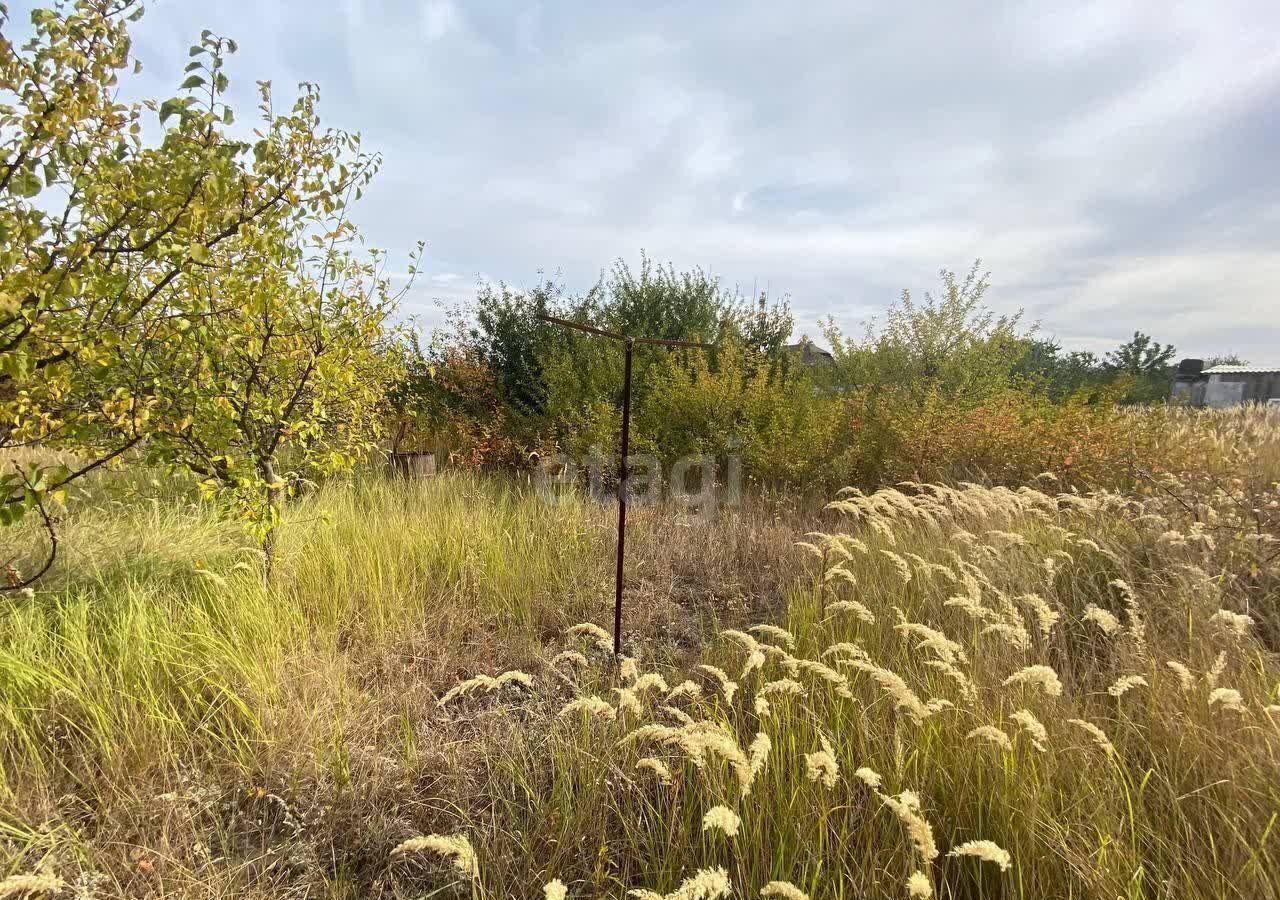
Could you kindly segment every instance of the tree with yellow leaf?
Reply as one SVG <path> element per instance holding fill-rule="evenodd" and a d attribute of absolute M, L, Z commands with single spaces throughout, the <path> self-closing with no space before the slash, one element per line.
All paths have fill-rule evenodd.
<path fill-rule="evenodd" d="M 131 55 L 128 28 L 143 10 L 136 0 L 78 0 L 31 12 L 34 36 L 20 47 L 0 33 L 0 451 L 33 446 L 70 448 L 78 461 L 71 466 L 9 465 L 0 474 L 0 524 L 9 524 L 35 509 L 49 534 L 49 557 L 24 576 L 10 565 L 7 589 L 23 587 L 51 565 L 58 546 L 51 500 L 64 485 L 140 446 L 161 425 L 166 396 L 192 372 L 174 367 L 194 358 L 184 351 L 221 313 L 197 287 L 222 253 L 280 255 L 277 243 L 299 215 L 329 214 L 360 181 L 362 174 L 341 165 L 338 158 L 356 146 L 350 134 L 318 129 L 314 88 L 305 87 L 291 114 L 276 116 L 267 107 L 255 142 L 235 139 L 227 132 L 235 116 L 223 99 L 228 84 L 224 64 L 235 43 L 206 32 L 190 50 L 190 65 L 176 97 L 128 105 L 117 100 L 121 75 L 140 68 Z M 143 141 L 141 122 L 145 110 L 157 111 L 164 131 L 154 144 Z M 0 26 L 8 22 L 8 9 L 0 2 Z"/>
<path fill-rule="evenodd" d="M 195 303 L 210 314 L 166 361 L 168 368 L 188 375 L 159 401 L 154 414 L 161 420 L 148 443 L 153 456 L 198 474 L 206 493 L 231 496 L 263 543 L 266 578 L 270 577 L 282 501 L 310 477 L 345 470 L 374 449 L 385 415 L 386 396 L 400 375 L 390 314 L 411 284 L 421 246 L 409 261 L 409 282 L 395 289 L 385 273 L 386 253 L 362 250 L 362 241 L 348 214 L 350 202 L 376 172 L 379 158 L 361 153 L 354 138 L 338 167 L 353 174 L 348 188 L 319 213 L 298 205 L 255 240 L 236 240 L 217 247 L 189 286 Z M 269 88 L 263 87 L 264 107 L 270 107 Z"/>

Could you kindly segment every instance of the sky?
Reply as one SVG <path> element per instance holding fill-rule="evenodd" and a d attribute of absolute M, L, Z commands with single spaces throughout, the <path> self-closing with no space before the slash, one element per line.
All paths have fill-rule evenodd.
<path fill-rule="evenodd" d="M 157 0 L 134 29 L 135 50 L 145 68 L 127 90 L 162 98 L 172 95 L 202 27 L 235 38 L 240 48 L 230 64 L 233 100 L 243 120 L 256 108 L 256 79 L 272 79 L 279 100 L 303 79 L 320 84 L 325 123 L 359 133 L 385 164 L 355 214 L 370 242 L 402 258 L 419 238 L 427 242 L 424 270 L 405 305 L 428 325 L 441 321 L 439 307 L 473 297 L 479 278 L 528 287 L 552 275 L 572 291 L 585 290 L 619 256 L 636 263 L 641 251 L 681 268 L 701 266 L 730 286 L 790 297 L 799 335 L 830 315 L 848 331 L 880 312 L 906 287 L 919 294 L 938 284 L 939 267 L 965 271 L 977 257 L 991 274 L 990 304 L 1002 313 L 1018 310 L 1068 348 L 1106 351 L 1140 329 L 1191 357 L 1235 352 L 1254 362 L 1280 363 L 1280 9 L 1276 1 L 1001 3 L 769 2 L 626 3 L 452 2 L 448 0 Z M 14 21 L 25 19 L 30 4 L 10 3 Z"/>

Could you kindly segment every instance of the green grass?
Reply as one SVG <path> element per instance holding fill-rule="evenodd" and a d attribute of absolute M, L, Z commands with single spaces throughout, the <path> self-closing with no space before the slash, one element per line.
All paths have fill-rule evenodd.
<path fill-rule="evenodd" d="M 32 598 L 11 598 L 0 613 L 0 794 L 10 823 L 36 823 L 69 794 L 99 808 L 148 790 L 158 795 L 200 769 L 222 780 L 263 781 L 273 765 L 309 758 L 306 769 L 329 768 L 343 731 L 361 727 L 360 716 L 382 716 L 396 697 L 369 689 L 369 679 L 405 681 L 377 671 L 387 661 L 429 666 L 433 680 L 450 678 L 486 656 L 514 658 L 537 650 L 540 633 L 558 629 L 588 601 L 581 590 L 600 555 L 584 503 L 549 505 L 511 484 L 462 476 L 414 483 L 373 478 L 334 484 L 294 505 L 284 526 L 279 577 L 270 590 L 261 585 L 259 554 L 239 528 L 209 508 L 181 500 L 159 503 L 92 497 L 63 524 L 64 563 Z"/>
<path fill-rule="evenodd" d="M 1135 499 L 1049 500 L 977 488 L 944 497 L 945 516 L 907 487 L 843 516 L 774 497 L 700 522 L 669 508 L 637 509 L 629 546 L 626 646 L 645 670 L 701 685 L 701 699 L 646 697 L 641 716 L 617 705 L 630 678 L 563 630 L 578 621 L 610 621 L 613 511 L 577 496 L 551 504 L 517 479 L 452 474 L 418 482 L 367 475 L 328 484 L 289 506 L 273 585 L 262 585 L 259 553 L 235 521 L 142 470 L 125 470 L 89 484 L 62 523 L 65 556 L 33 597 L 9 597 L 0 611 L 0 876 L 49 870 L 69 881 L 98 877 L 98 896 L 541 897 L 544 883 L 562 878 L 573 897 L 620 896 L 633 887 L 669 892 L 700 868 L 724 868 L 738 896 L 755 896 L 769 880 L 788 880 L 815 898 L 904 897 L 906 876 L 921 868 L 939 897 L 1280 897 L 1280 787 L 1279 665 L 1272 631 L 1280 576 L 1241 510 L 1270 498 L 1188 481 Z M 718 756 L 699 769 L 677 748 L 623 739 L 641 723 L 681 724 L 663 705 L 723 728 L 743 750 L 763 731 L 773 747 L 748 796 Z M 1016 621 L 999 597 L 1038 593 L 1061 617 L 1045 638 L 1022 604 L 1027 647 L 1014 646 L 947 601 L 968 591 L 973 577 L 989 616 Z M 900 819 L 852 772 L 863 765 L 883 775 L 885 795 L 915 791 L 943 856 L 920 860 Z M 464 833 L 476 848 L 482 876 L 471 885 L 429 854 L 394 860 L 389 851 L 407 837 Z M 797 644 L 745 677 L 743 647 L 718 632 L 758 622 L 787 627 Z M 915 723 L 885 690 L 837 644 L 854 644 L 920 696 L 955 705 Z M 968 694 L 900 629 L 895 607 L 964 648 L 956 668 L 973 686 Z M 821 660 L 847 678 L 848 697 L 813 673 L 799 673 L 803 696 L 771 698 L 768 715 L 754 705 L 761 691 L 802 659 Z M 440 709 L 436 700 L 461 679 L 513 669 L 533 675 L 533 691 L 481 692 Z M 853 580 L 824 578 L 841 553 L 820 561 L 793 544 L 810 531 L 855 536 L 867 546 L 842 563 Z M 1052 666 L 1065 686 L 1060 698 L 1002 682 L 1031 663 Z M 1011 871 L 946 851 L 970 839 L 990 839 L 1012 855 Z M 557 715 L 568 700 L 596 694 L 616 707 L 613 722 Z M 806 761 L 827 739 L 840 768 L 835 789 L 808 779 Z M 743 818 L 737 839 L 702 831 L 702 814 L 723 803 Z M 1029 708 L 1048 729 L 1046 752 L 1038 752 L 1009 715 Z M 1211 619 L 1220 607 L 1251 614 L 1257 623 L 1237 637 Z M 588 669 L 552 671 L 548 660 L 567 647 L 590 653 Z M 696 664 L 718 665 L 740 684 L 731 704 Z M 1091 603 L 1112 611 L 1125 627 L 1110 637 L 1084 618 Z M 675 776 L 669 787 L 634 765 L 643 755 L 663 758 Z M 1118 750 L 1108 758 L 1070 718 L 1097 723 Z M 1009 751 L 967 735 L 980 724 L 1001 728 L 1013 743 Z M 1244 713 L 1208 703 L 1214 686 L 1240 691 Z M 855 599 L 876 613 L 874 625 L 830 606 Z M 1130 583 L 1140 604 L 1143 642 L 1119 587 Z M 1117 699 L 1107 687 L 1137 673 L 1149 683 Z M 1207 542 L 1193 536 L 1197 518 L 1227 524 Z M 1195 682 L 1185 691 L 1168 659 L 1188 665 Z M 1233 450 L 1220 458 L 1216 479 L 1242 458 Z"/>

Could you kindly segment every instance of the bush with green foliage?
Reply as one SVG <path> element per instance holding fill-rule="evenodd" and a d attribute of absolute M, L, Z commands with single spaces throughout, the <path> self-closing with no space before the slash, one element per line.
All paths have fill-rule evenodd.
<path fill-rule="evenodd" d="M 710 455 L 722 478 L 734 453 L 749 484 L 835 489 L 849 483 L 869 487 L 900 479 L 969 479 L 1014 483 L 1048 470 L 1083 485 L 1127 484 L 1140 457 L 1140 441 L 1117 424 L 1117 405 L 1162 396 L 1173 351 L 1140 333 L 1102 360 L 1088 351 L 1063 353 L 1058 343 L 1023 325 L 1021 314 L 999 315 L 984 302 L 989 282 L 976 263 L 964 277 L 943 269 L 941 291 L 918 300 L 906 291 L 879 322 L 868 323 L 861 337 L 848 336 L 829 318 L 823 329 L 832 358 L 806 358 L 786 345 L 793 324 L 787 306 L 761 297 L 752 303 L 725 291 L 700 270 L 681 274 L 643 258 L 638 273 L 619 261 L 609 277 L 578 298 L 549 281 L 526 293 L 503 285 L 482 286 L 471 321 L 465 313 L 423 358 L 434 375 L 411 394 L 431 398 L 430 428 L 450 442 L 464 442 L 461 458 L 517 464 L 528 451 L 559 451 L 577 458 L 613 458 L 620 426 L 623 355 L 616 343 L 544 322 L 536 316 L 545 312 L 617 333 L 714 341 L 712 352 L 636 347 L 633 374 L 632 451 L 657 455 L 666 470 L 681 456 Z"/>

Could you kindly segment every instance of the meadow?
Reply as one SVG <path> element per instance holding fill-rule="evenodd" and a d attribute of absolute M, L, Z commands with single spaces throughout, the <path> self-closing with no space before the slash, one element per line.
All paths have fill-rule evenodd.
<path fill-rule="evenodd" d="M 6 600 L 0 623 L 0 896 L 153 897 L 909 897 L 1280 897 L 1280 697 L 1277 543 L 1280 425 L 1262 412 L 1146 412 L 1160 419 L 1168 468 L 1127 491 L 1076 491 L 1050 474 L 1021 486 L 904 483 L 818 501 L 757 494 L 707 520 L 655 505 L 633 517 L 624 659 L 609 654 L 613 510 L 577 494 L 541 495 L 527 479 L 457 472 L 409 482 L 368 471 L 326 483 L 288 508 L 273 585 L 264 588 L 257 545 L 220 509 L 142 467 L 126 465 L 87 482 L 63 522 L 61 563 L 32 592 Z"/>
<path fill-rule="evenodd" d="M 857 335 L 822 321 L 823 350 L 798 331 L 787 298 L 741 293 L 704 270 L 618 260 L 581 294 L 551 280 L 526 289 L 486 282 L 430 336 L 405 317 L 425 245 L 394 256 L 368 243 L 353 215 L 383 156 L 322 116 L 317 84 L 282 93 L 257 77 L 256 108 L 230 86 L 235 39 L 203 29 L 184 52 L 155 54 L 175 93 L 156 96 L 142 72 L 139 0 L 77 0 L 0 16 L 0 638 L 0 898 L 658 898 L 1277 898 L 1280 801 L 1280 419 L 1260 408 L 1199 412 L 1166 405 L 1177 349 L 1140 331 L 1107 353 L 1065 348 L 1007 304 L 987 305 L 988 274 L 942 270 L 937 292 L 903 293 Z M 670 497 L 630 516 L 624 653 L 611 654 L 614 509 L 577 484 L 537 487 L 530 462 L 561 459 L 615 483 L 623 408 L 631 410 L 631 447 L 673 475 L 697 457 L 746 487 L 741 500 L 695 516 Z M 387 451 L 429 451 L 446 464 L 438 478 L 405 480 L 387 472 Z M 712 345 L 625 354 L 597 332 Z"/>

